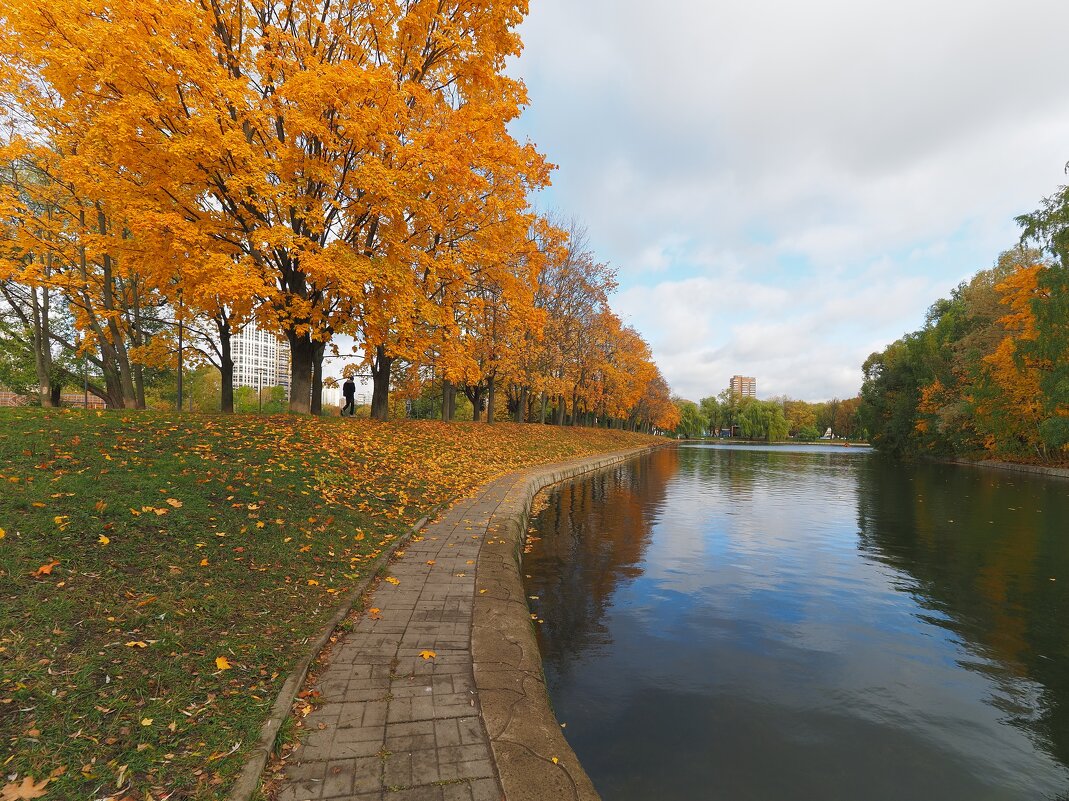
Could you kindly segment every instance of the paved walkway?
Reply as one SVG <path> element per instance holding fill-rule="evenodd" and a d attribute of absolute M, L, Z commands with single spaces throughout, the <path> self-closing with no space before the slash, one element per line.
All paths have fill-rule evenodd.
<path fill-rule="evenodd" d="M 517 568 L 517 554 L 524 536 L 524 517 L 534 494 L 544 485 L 630 457 L 618 454 L 507 476 L 485 487 L 476 497 L 460 501 L 400 550 L 353 631 L 337 642 L 316 686 L 325 702 L 305 718 L 306 739 L 288 760 L 278 801 L 489 801 L 548 798 L 597 799 L 597 794 L 562 736 L 546 700 L 540 661 Z M 473 663 L 473 616 L 477 656 Z"/>

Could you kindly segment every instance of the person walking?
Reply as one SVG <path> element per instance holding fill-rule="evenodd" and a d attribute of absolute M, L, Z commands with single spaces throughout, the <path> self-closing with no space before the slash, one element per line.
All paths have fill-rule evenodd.
<path fill-rule="evenodd" d="M 348 376 L 342 387 L 342 392 L 346 402 L 341 411 L 341 416 L 345 416 L 347 410 L 350 417 L 355 415 L 355 397 L 356 385 L 352 378 Z"/>

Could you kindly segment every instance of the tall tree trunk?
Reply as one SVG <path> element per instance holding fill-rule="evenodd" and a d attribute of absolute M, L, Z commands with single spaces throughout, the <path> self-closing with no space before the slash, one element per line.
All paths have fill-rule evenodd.
<path fill-rule="evenodd" d="M 143 366 L 138 363 L 134 363 L 132 367 L 135 396 L 135 405 L 137 409 L 146 409 L 145 387 Z"/>
<path fill-rule="evenodd" d="M 541 399 L 540 422 L 545 425 L 547 413 L 547 393 L 543 391 L 541 394 Z"/>
<path fill-rule="evenodd" d="M 313 363 L 313 344 L 309 333 L 299 335 L 292 329 L 287 331 L 286 335 L 290 345 L 291 357 L 291 377 L 289 410 L 296 413 L 309 414 L 311 406 L 311 383 Z"/>
<path fill-rule="evenodd" d="M 556 401 L 558 401 L 554 417 L 555 424 L 559 426 L 563 426 L 565 421 L 566 407 L 565 399 L 563 395 L 559 395 Z"/>
<path fill-rule="evenodd" d="M 443 379 L 442 384 L 443 399 L 442 406 L 442 420 L 446 422 L 450 422 L 454 419 L 455 411 L 456 388 L 451 381 Z"/>
<path fill-rule="evenodd" d="M 472 404 L 473 410 L 473 421 L 478 422 L 481 420 L 483 395 L 484 389 L 482 384 L 476 385 L 465 385 L 464 392 L 466 396 Z"/>
<path fill-rule="evenodd" d="M 215 320 L 219 336 L 220 350 L 221 412 L 226 413 L 234 413 L 234 361 L 232 355 L 232 338 L 233 334 L 228 319 L 225 315 L 220 315 Z"/>
<path fill-rule="evenodd" d="M 36 287 L 30 287 L 33 325 L 31 333 L 39 391 L 40 404 L 45 407 L 55 406 L 51 385 L 52 360 L 51 355 L 49 327 L 49 296 L 47 288 L 42 288 L 40 298 Z M 50 275 L 46 269 L 46 278 Z"/>
<path fill-rule="evenodd" d="M 135 345 L 140 346 L 144 343 L 143 326 L 141 315 L 139 287 L 136 275 L 132 287 L 132 308 L 133 322 L 131 334 L 131 340 Z M 145 388 L 143 365 L 135 362 L 132 366 L 135 407 L 141 409 L 146 409 Z"/>
<path fill-rule="evenodd" d="M 313 343 L 313 366 L 310 410 L 313 415 L 322 415 L 323 369 L 323 365 L 326 347 L 326 342 L 321 342 L 317 341 Z"/>
<path fill-rule="evenodd" d="M 523 387 L 520 391 L 520 398 L 516 409 L 515 422 L 520 423 L 525 422 L 528 402 L 529 390 L 527 387 Z"/>
<path fill-rule="evenodd" d="M 376 420 L 385 421 L 389 419 L 389 393 L 392 364 L 396 357 L 387 356 L 385 346 L 379 345 L 376 349 L 376 354 L 371 366 L 373 385 L 373 389 L 371 409 L 371 418 Z"/>
<path fill-rule="evenodd" d="M 494 376 L 489 376 L 487 382 L 487 418 L 486 422 L 490 424 L 494 423 L 495 413 L 496 385 L 496 380 Z"/>
<path fill-rule="evenodd" d="M 111 347 L 118 369 L 124 408 L 136 405 L 136 394 L 134 388 L 131 368 L 125 341 L 117 319 L 119 310 L 115 295 L 115 280 L 113 272 L 113 261 L 110 253 L 104 251 L 101 262 L 102 270 L 103 308 L 107 314 L 106 327 Z M 107 234 L 107 219 L 102 209 L 98 208 L 97 219 L 99 235 L 104 238 Z"/>

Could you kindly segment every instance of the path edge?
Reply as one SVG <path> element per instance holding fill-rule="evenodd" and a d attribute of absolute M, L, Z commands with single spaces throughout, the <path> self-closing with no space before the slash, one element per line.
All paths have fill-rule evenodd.
<path fill-rule="evenodd" d="M 478 561 L 472 623 L 472 658 L 477 697 L 505 800 L 510 801 L 539 801 L 550 797 L 583 801 L 600 801 L 600 797 L 565 737 L 550 704 L 540 655 L 521 576 L 522 555 L 533 498 L 546 487 L 589 473 L 610 468 L 675 443 L 667 442 L 521 472 L 491 519 Z"/>
<path fill-rule="evenodd" d="M 452 498 L 437 505 L 400 535 L 373 562 L 367 575 L 347 595 L 324 626 L 320 633 L 310 644 L 305 654 L 298 662 L 278 693 L 268 718 L 261 727 L 259 737 L 228 796 L 226 801 L 250 801 L 262 786 L 263 772 L 273 752 L 277 735 L 285 719 L 290 716 L 293 703 L 304 684 L 312 664 L 329 642 L 330 638 L 380 574 L 395 552 L 428 524 L 433 518 L 458 499 Z"/>

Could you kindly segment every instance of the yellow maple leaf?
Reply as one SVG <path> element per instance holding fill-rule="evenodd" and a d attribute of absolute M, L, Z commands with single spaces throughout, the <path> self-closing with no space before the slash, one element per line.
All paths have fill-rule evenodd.
<path fill-rule="evenodd" d="M 0 539 L 3 539 L 6 535 L 6 531 L 2 528 L 0 528 Z"/>
<path fill-rule="evenodd" d="M 110 543 L 110 538 L 104 535 L 100 535 L 98 541 L 101 545 L 106 545 Z"/>
<path fill-rule="evenodd" d="M 148 648 L 147 642 L 142 641 L 129 641 L 125 643 L 126 647 Z"/>
<path fill-rule="evenodd" d="M 309 586 L 318 586 L 319 584 L 318 580 L 312 579 L 308 579 L 308 581 L 307 582 Z"/>
<path fill-rule="evenodd" d="M 229 663 L 228 659 L 224 656 L 219 656 L 215 658 L 215 662 L 217 669 L 221 671 L 231 669 L 232 665 Z"/>
<path fill-rule="evenodd" d="M 166 499 L 166 503 L 175 508 L 180 508 L 183 506 L 183 502 L 177 499 L 173 498 Z"/>
<path fill-rule="evenodd" d="M 204 558 L 200 561 L 199 565 L 203 567 L 204 566 L 208 566 L 209 562 L 207 558 Z"/>
<path fill-rule="evenodd" d="M 426 660 L 430 660 L 436 658 L 436 652 L 431 650 L 424 650 L 420 652 L 419 656 Z"/>
<path fill-rule="evenodd" d="M 153 722 L 153 718 L 142 718 L 140 722 L 143 727 L 151 726 Z"/>

